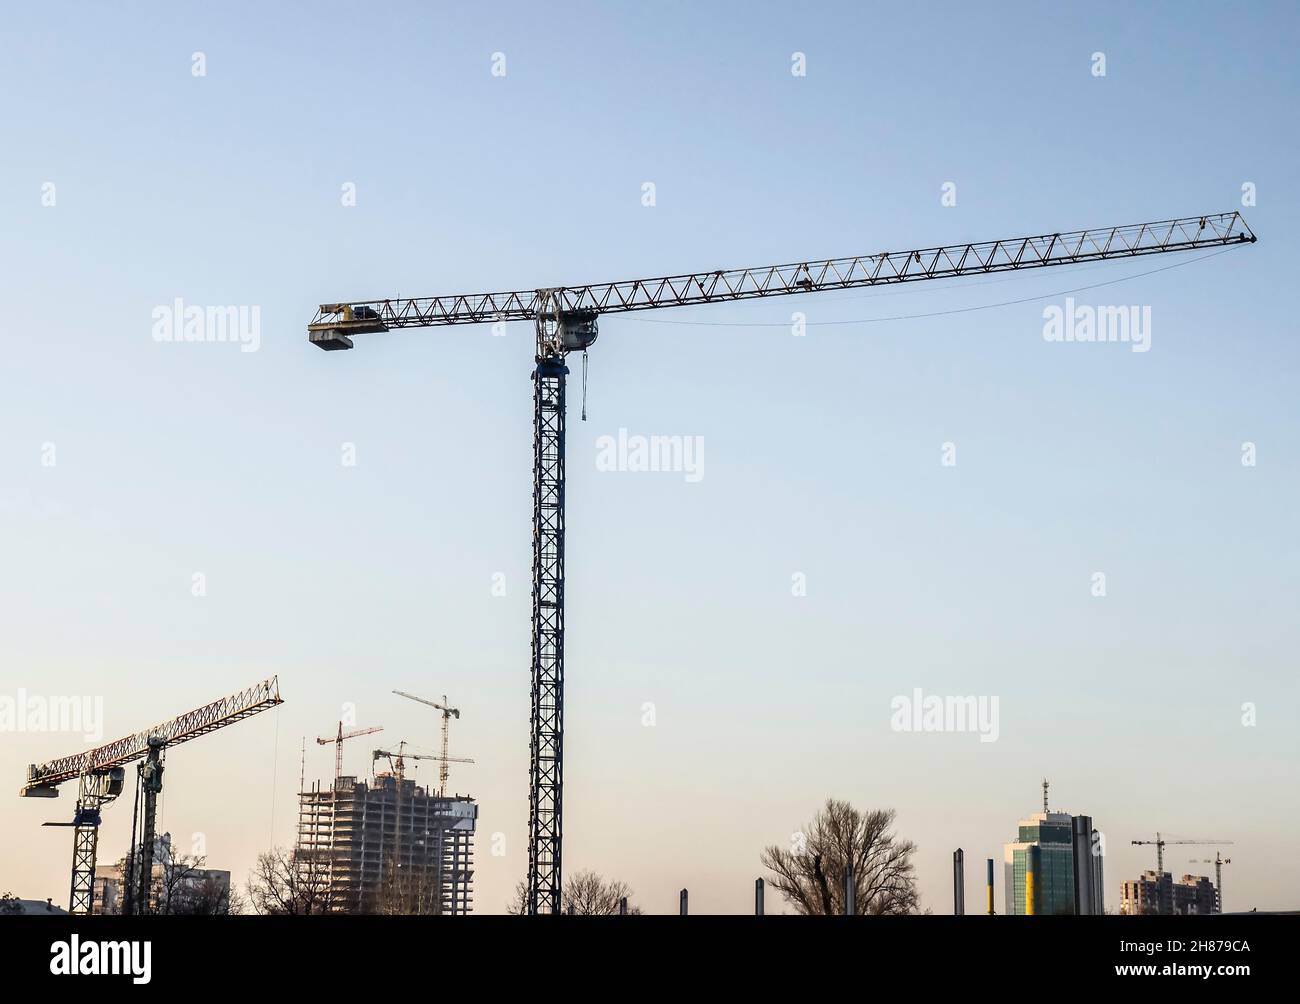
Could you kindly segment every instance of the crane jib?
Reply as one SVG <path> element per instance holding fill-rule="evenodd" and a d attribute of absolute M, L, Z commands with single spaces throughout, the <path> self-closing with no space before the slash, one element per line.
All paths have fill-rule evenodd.
<path fill-rule="evenodd" d="M 352 336 L 404 328 L 521 320 L 550 320 L 574 327 L 600 314 L 695 305 L 994 273 L 1254 242 L 1256 237 L 1239 212 L 1234 212 L 997 240 L 731 270 L 714 270 L 670 276 L 541 289 L 322 304 L 308 327 L 310 341 L 327 350 L 352 348 Z M 576 341 L 566 352 L 586 347 Z"/>
<path fill-rule="evenodd" d="M 147 755 L 151 742 L 161 741 L 168 746 L 174 746 L 225 727 L 281 703 L 277 677 L 272 677 L 244 690 L 137 733 L 85 752 L 29 767 L 27 779 L 20 795 L 47 794 L 58 785 L 92 772 L 101 772 L 130 763 Z"/>

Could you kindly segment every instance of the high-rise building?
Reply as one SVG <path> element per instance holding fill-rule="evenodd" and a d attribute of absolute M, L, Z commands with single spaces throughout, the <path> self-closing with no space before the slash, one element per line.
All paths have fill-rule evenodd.
<path fill-rule="evenodd" d="M 338 777 L 330 790 L 318 787 L 300 794 L 299 834 L 295 857 L 302 888 L 313 888 L 318 908 L 335 913 L 468 914 L 472 908 L 473 843 L 478 807 L 471 797 L 458 795 L 440 796 L 396 775 L 382 772 L 369 784 L 350 776 Z"/>
<path fill-rule="evenodd" d="M 1098 915 L 1104 913 L 1103 864 L 1099 834 L 1093 827 L 1091 817 L 1048 811 L 1044 782 L 1044 811 L 1019 821 L 1017 840 L 1004 846 L 1005 888 L 1005 912 L 1009 914 L 1059 915 L 1064 914 Z"/>
<path fill-rule="evenodd" d="M 1208 877 L 1185 874 L 1176 883 L 1169 872 L 1144 871 L 1138 880 L 1122 882 L 1120 913 L 1126 915 L 1211 915 L 1219 912 L 1215 887 Z"/>

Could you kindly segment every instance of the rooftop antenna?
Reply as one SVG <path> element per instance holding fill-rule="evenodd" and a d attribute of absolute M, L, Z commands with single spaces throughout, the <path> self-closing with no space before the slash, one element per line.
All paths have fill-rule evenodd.
<path fill-rule="evenodd" d="M 1042 782 L 1043 796 L 1043 811 L 1045 815 L 1049 813 L 1049 782 L 1047 778 L 1044 778 Z"/>

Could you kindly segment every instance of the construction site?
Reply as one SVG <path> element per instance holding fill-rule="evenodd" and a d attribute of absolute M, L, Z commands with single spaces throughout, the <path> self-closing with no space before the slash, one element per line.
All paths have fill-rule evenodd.
<path fill-rule="evenodd" d="M 473 909 L 474 839 L 478 808 L 474 798 L 449 790 L 450 764 L 474 764 L 473 758 L 450 756 L 450 722 L 462 714 L 442 697 L 440 703 L 396 690 L 394 694 L 437 710 L 441 724 L 441 753 L 420 753 L 399 742 L 395 750 L 373 749 L 370 763 L 388 765 L 369 780 L 343 774 L 344 742 L 383 731 L 381 726 L 348 729 L 339 721 L 334 734 L 316 738 L 318 746 L 334 745 L 334 775 L 330 783 L 306 785 L 306 738 L 298 796 L 298 823 L 289 862 L 290 912 L 464 915 Z M 21 797 L 56 798 L 61 784 L 76 782 L 78 795 L 71 823 L 47 822 L 47 826 L 70 826 L 74 832 L 69 913 L 139 915 L 170 911 L 161 903 L 163 887 L 169 907 L 175 889 L 224 879 L 224 913 L 229 905 L 230 873 L 179 865 L 169 835 L 156 832 L 167 751 L 283 704 L 276 677 L 106 745 L 29 768 Z M 136 766 L 130 848 L 118 863 L 99 864 L 99 835 L 104 809 L 126 792 L 126 766 Z M 408 762 L 438 764 L 438 789 L 419 785 L 405 774 Z"/>
<path fill-rule="evenodd" d="M 353 349 L 354 338 L 403 329 L 522 321 L 534 332 L 532 510 L 529 822 L 525 909 L 531 915 L 563 912 L 562 819 L 564 750 L 567 356 L 587 353 L 597 340 L 599 316 L 923 282 L 1207 250 L 1220 253 L 1254 244 L 1257 238 L 1238 211 L 1221 213 L 794 263 L 528 290 L 320 304 L 306 331 L 309 344 L 330 352 Z M 380 726 L 347 729 L 340 720 L 333 734 L 315 738 L 319 745 L 335 744 L 335 772 L 331 782 L 307 787 L 304 768 L 294 862 L 300 887 L 318 911 L 467 914 L 472 906 L 473 838 L 477 807 L 472 798 L 448 793 L 449 765 L 474 761 L 449 754 L 449 724 L 461 711 L 441 702 L 394 690 L 392 694 L 438 711 L 441 724 L 441 752 L 374 749 L 371 762 L 390 765 L 368 782 L 342 772 L 343 742 L 380 731 Z M 147 911 L 156 808 L 167 750 L 282 703 L 274 679 L 104 747 L 30 768 L 21 795 L 52 797 L 65 782 L 79 785 L 74 827 L 71 913 L 91 913 L 100 810 L 122 793 L 125 765 L 139 763 L 131 861 L 140 847 L 138 876 L 127 876 L 123 913 Z M 439 789 L 423 788 L 404 775 L 407 761 L 439 763 Z"/>
<path fill-rule="evenodd" d="M 1285 743 L 1276 730 L 1290 648 L 1290 560 L 1295 344 L 1286 326 L 1278 179 L 1296 158 L 1252 100 L 1288 108 L 1294 54 L 1274 52 L 1263 80 L 1244 61 L 1200 64 L 1233 19 L 1211 18 L 1174 53 L 1162 33 L 1176 17 L 1120 9 L 1091 23 L 1091 12 L 886 11 L 847 4 L 807 19 L 775 3 L 763 18 L 706 10 L 696 31 L 622 13 L 543 15 L 520 3 L 483 25 L 413 6 L 365 24 L 372 52 L 286 13 L 192 41 L 127 24 L 160 53 L 109 89 L 75 57 L 66 80 L 29 66 L 72 122 L 105 93 L 140 135 L 104 133 L 83 158 L 49 122 L 26 122 L 52 154 L 23 166 L 43 216 L 24 217 L 8 268 L 36 293 L 14 306 L 22 373 L 76 375 L 19 383 L 19 525 L 35 527 L 9 599 L 22 686 L 50 677 L 50 698 L 108 703 L 103 729 L 26 725 L 4 770 L 25 802 L 13 854 L 16 892 L 84 916 L 157 917 L 190 908 L 264 915 L 580 915 L 571 884 L 587 871 L 615 881 L 617 912 L 733 909 L 775 913 L 776 860 L 790 865 L 781 909 L 859 915 L 857 860 L 813 855 L 803 901 L 797 836 L 824 806 L 870 807 L 917 867 L 881 910 L 966 912 L 965 853 L 979 862 L 986 916 L 1208 915 L 1273 905 L 1268 841 L 1291 827 L 1255 810 Z M 992 818 L 1022 776 L 1070 771 L 1072 811 L 1043 799 Z M 606 131 L 549 156 L 524 156 L 543 121 Z M 1193 158 L 1188 137 L 1225 107 L 1251 127 Z M 182 124 L 166 171 L 141 154 L 158 119 Z M 192 208 L 182 254 L 138 237 L 135 216 L 161 234 Z M 245 127 L 257 153 L 224 170 L 212 150 Z M 1151 748 L 1162 750 L 1141 800 L 1116 794 Z M 1004 75 L 999 99 L 974 94 L 989 65 Z M 96 303 L 92 325 L 52 304 Z M 74 185 L 55 216 L 53 169 Z M 170 102 L 156 117 L 131 112 L 159 93 Z M 268 93 L 301 111 L 286 129 Z M 111 164 L 96 190 L 76 174 Z M 907 692 L 900 728 L 885 708 Z"/>
<path fill-rule="evenodd" d="M 335 776 L 328 786 L 318 782 L 300 791 L 295 857 L 302 887 L 320 904 L 321 912 L 432 915 L 465 915 L 472 910 L 474 838 L 478 807 L 472 796 L 449 793 L 450 762 L 473 763 L 471 758 L 449 756 L 449 722 L 460 717 L 460 709 L 449 707 L 445 695 L 439 703 L 394 690 L 396 694 L 440 711 L 442 752 L 438 754 L 409 753 L 403 740 L 394 751 L 374 749 L 371 764 L 386 762 L 389 769 L 374 772 L 370 781 L 343 774 L 343 742 L 382 731 L 378 726 L 347 730 L 340 721 L 335 735 L 316 738 L 318 745 L 335 744 Z M 439 764 L 438 790 L 422 786 L 406 776 L 407 761 L 433 761 Z"/>
<path fill-rule="evenodd" d="M 326 913 L 468 914 L 472 908 L 473 841 L 478 809 L 472 798 L 456 795 L 444 796 L 431 792 L 394 772 L 381 772 L 370 782 L 351 776 L 338 777 L 330 787 L 301 792 L 298 831 L 298 861 L 308 885 L 322 884 Z"/>

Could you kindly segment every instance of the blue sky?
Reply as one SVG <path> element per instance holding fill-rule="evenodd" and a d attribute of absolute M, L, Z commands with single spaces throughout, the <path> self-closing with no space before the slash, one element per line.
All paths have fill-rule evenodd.
<path fill-rule="evenodd" d="M 478 909 L 499 911 L 526 865 L 531 331 L 467 326 L 366 337 L 352 353 L 324 354 L 307 344 L 304 327 L 321 301 L 525 288 L 795 260 L 1243 209 L 1259 244 L 1076 296 L 1089 304 L 1151 306 L 1152 349 L 1044 342 L 1042 309 L 1066 289 L 1175 263 L 1169 258 L 1025 274 L 1001 284 L 940 284 L 606 318 L 591 357 L 587 423 L 570 407 L 566 863 L 624 878 L 648 911 L 670 911 L 686 885 L 695 910 L 746 911 L 762 846 L 786 841 L 828 795 L 898 810 L 898 831 L 917 842 L 923 906 L 948 911 L 950 851 L 997 859 L 1049 775 L 1058 807 L 1091 814 L 1108 839 L 1107 902 L 1154 857 L 1128 841 L 1162 832 L 1236 840 L 1225 884 L 1228 909 L 1296 907 L 1297 755 L 1297 349 L 1291 233 L 1298 223 L 1294 6 L 733 4 L 392 5 L 65 5 L 8 14 L 0 104 L 9 137 L 1 160 L 4 392 L 0 397 L 0 692 L 102 695 L 109 739 L 279 672 L 285 706 L 171 753 L 162 822 L 176 834 L 205 833 L 210 865 L 243 873 L 259 850 L 291 839 L 301 737 L 329 734 L 346 701 L 388 741 L 434 742 L 435 719 L 389 690 L 448 696 L 463 709 L 452 746 L 478 762 L 451 777 L 481 800 Z M 69 841 L 38 823 L 72 812 L 70 798 L 2 804 L 0 890 L 66 899 Z M 891 731 L 889 701 L 914 690 L 1000 697 L 1000 739 Z M 175 300 L 259 307 L 260 347 L 155 342 L 150 312 Z M 706 477 L 597 471 L 595 441 L 618 432 L 704 437 Z M 80 749 L 79 736 L 22 733 L 2 737 L 0 771 L 16 790 L 26 764 Z M 818 326 L 1038 297 L 1041 301 L 928 319 Z M 121 854 L 131 825 L 128 804 L 108 809 L 102 846 Z M 328 775 L 333 751 L 311 747 L 308 776 Z M 813 323 L 802 339 L 780 326 L 797 309 Z M 368 740 L 357 741 L 348 769 L 366 770 Z"/>

